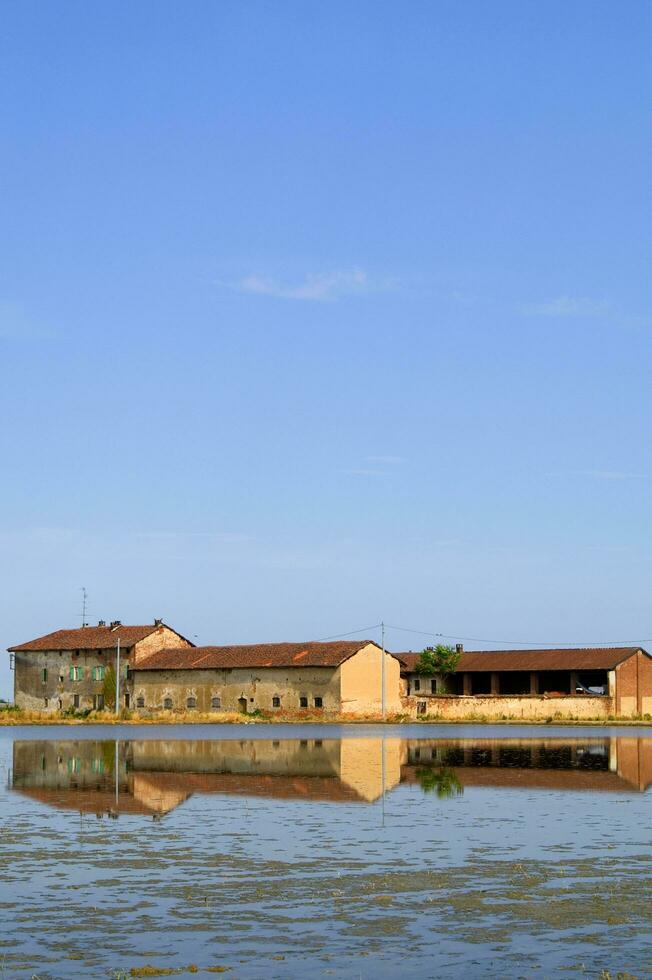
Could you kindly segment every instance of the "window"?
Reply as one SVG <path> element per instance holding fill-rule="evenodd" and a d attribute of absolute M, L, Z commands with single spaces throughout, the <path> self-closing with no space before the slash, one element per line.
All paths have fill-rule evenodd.
<path fill-rule="evenodd" d="M 221 698 L 218 696 L 213 696 L 211 700 L 211 708 L 216 710 L 221 708 Z"/>
<path fill-rule="evenodd" d="M 145 706 L 145 699 L 143 696 L 139 696 L 136 700 L 136 704 L 137 708 L 144 708 Z"/>
<path fill-rule="evenodd" d="M 76 681 L 77 680 L 82 680 L 84 676 L 84 668 L 77 666 L 70 666 L 69 676 L 70 680 Z"/>
<path fill-rule="evenodd" d="M 165 697 L 163 701 L 163 705 L 164 709 L 172 709 L 173 705 L 173 702 L 171 697 Z"/>
<path fill-rule="evenodd" d="M 281 707 L 281 701 L 279 696 L 273 696 L 272 701 L 272 707 L 277 708 Z"/>
<path fill-rule="evenodd" d="M 431 685 L 431 694 L 435 694 L 437 689 L 436 684 L 436 679 L 432 678 L 430 683 Z"/>
<path fill-rule="evenodd" d="M 130 694 L 127 692 L 124 697 L 125 708 L 129 709 L 131 701 Z"/>
<path fill-rule="evenodd" d="M 104 710 L 105 703 L 103 694 L 96 694 L 93 698 L 93 704 L 94 710 Z"/>
<path fill-rule="evenodd" d="M 417 714 L 420 715 L 425 715 L 426 713 L 426 702 L 424 701 L 418 701 L 417 704 Z"/>
<path fill-rule="evenodd" d="M 48 676 L 48 672 L 47 668 L 43 668 L 41 672 L 41 675 L 42 683 L 47 683 Z"/>
<path fill-rule="evenodd" d="M 186 699 L 186 708 L 191 710 L 197 708 L 197 701 L 195 697 L 191 696 Z"/>
<path fill-rule="evenodd" d="M 414 683 L 414 690 L 416 691 L 420 691 L 420 680 L 419 678 L 415 678 Z"/>
<path fill-rule="evenodd" d="M 44 707 L 47 708 L 48 708 L 49 702 L 49 700 L 46 696 L 44 699 Z"/>
<path fill-rule="evenodd" d="M 322 697 L 316 696 L 314 699 L 314 704 L 315 708 L 323 708 L 323 701 Z"/>
<path fill-rule="evenodd" d="M 93 773 L 100 774 L 104 773 L 105 769 L 104 759 L 100 757 L 96 757 L 91 760 L 91 770 Z"/>
<path fill-rule="evenodd" d="M 105 678 L 105 668 L 103 665 L 92 667 L 92 679 L 95 681 L 103 681 Z"/>
<path fill-rule="evenodd" d="M 80 696 L 76 693 L 73 697 L 73 707 L 77 710 L 80 706 Z"/>
<path fill-rule="evenodd" d="M 300 708 L 307 708 L 308 706 L 308 700 L 307 696 L 301 696 L 299 700 L 300 702 Z"/>

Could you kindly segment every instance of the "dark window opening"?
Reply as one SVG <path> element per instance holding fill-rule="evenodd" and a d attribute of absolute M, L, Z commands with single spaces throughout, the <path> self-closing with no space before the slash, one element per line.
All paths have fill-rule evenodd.
<path fill-rule="evenodd" d="M 166 697 L 163 701 L 163 708 L 168 710 L 173 708 L 173 701 L 171 697 Z"/>
<path fill-rule="evenodd" d="M 46 696 L 44 699 L 44 707 L 47 708 L 49 704 L 49 700 Z"/>
<path fill-rule="evenodd" d="M 191 710 L 196 708 L 197 706 L 197 701 L 195 697 L 188 697 L 186 700 L 186 708 Z"/>
<path fill-rule="evenodd" d="M 136 700 L 136 706 L 139 708 L 144 708 L 145 706 L 145 699 L 143 696 L 139 696 Z"/>
<path fill-rule="evenodd" d="M 41 675 L 42 683 L 46 683 L 48 678 L 48 672 L 47 668 L 43 668 L 41 672 Z"/>
<path fill-rule="evenodd" d="M 323 708 L 323 701 L 322 697 L 316 696 L 314 699 L 314 704 L 315 708 Z"/>
<path fill-rule="evenodd" d="M 211 707 L 214 709 L 220 709 L 221 707 L 221 698 L 218 696 L 214 696 L 211 700 Z"/>
<path fill-rule="evenodd" d="M 95 710 L 103 710 L 105 705 L 105 700 L 103 694 L 96 694 L 93 698 L 93 706 Z"/>
<path fill-rule="evenodd" d="M 424 701 L 421 701 L 417 702 L 417 714 L 420 715 L 425 715 L 426 713 L 426 702 Z"/>
<path fill-rule="evenodd" d="M 570 686 L 570 682 L 571 678 L 570 671 L 542 671 L 539 675 L 539 686 L 542 693 L 567 695 L 571 693 Z"/>
<path fill-rule="evenodd" d="M 508 695 L 516 695 L 529 694 L 531 689 L 530 686 L 530 673 L 521 671 L 511 671 L 507 672 L 501 672 L 499 676 L 499 689 L 501 694 Z"/>
<path fill-rule="evenodd" d="M 281 701 L 279 696 L 274 696 L 272 699 L 272 706 L 275 708 L 279 708 L 281 705 Z"/>
<path fill-rule="evenodd" d="M 436 680 L 435 678 L 431 678 L 430 684 L 431 688 L 431 694 L 435 694 L 437 690 L 437 685 Z"/>
<path fill-rule="evenodd" d="M 420 679 L 415 677 L 414 682 L 414 690 L 416 691 L 420 691 Z"/>
<path fill-rule="evenodd" d="M 73 697 L 73 705 L 76 710 L 80 707 L 80 696 L 76 693 Z"/>
<path fill-rule="evenodd" d="M 308 706 L 308 698 L 305 696 L 301 696 L 299 700 L 300 706 L 300 708 L 307 708 Z"/>
<path fill-rule="evenodd" d="M 487 695 L 491 694 L 491 673 L 489 671 L 470 674 L 471 680 L 471 691 L 472 695 Z"/>

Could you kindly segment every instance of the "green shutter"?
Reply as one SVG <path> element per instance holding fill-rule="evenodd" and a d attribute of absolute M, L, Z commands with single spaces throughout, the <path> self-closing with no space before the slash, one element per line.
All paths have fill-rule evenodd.
<path fill-rule="evenodd" d="M 70 680 L 74 680 L 74 668 L 71 664 L 69 671 L 69 678 Z"/>
<path fill-rule="evenodd" d="M 80 667 L 79 669 L 78 667 L 78 678 L 79 680 L 83 679 L 84 675 L 84 668 Z"/>

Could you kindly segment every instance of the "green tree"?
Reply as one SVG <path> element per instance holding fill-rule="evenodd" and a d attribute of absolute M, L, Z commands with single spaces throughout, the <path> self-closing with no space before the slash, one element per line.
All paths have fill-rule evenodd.
<path fill-rule="evenodd" d="M 116 697 L 116 674 L 113 665 L 108 665 L 106 669 L 103 685 L 103 692 L 105 708 L 110 709 L 115 709 Z"/>
<path fill-rule="evenodd" d="M 418 769 L 416 774 L 422 789 L 425 793 L 435 792 L 438 798 L 442 799 L 455 797 L 463 795 L 463 786 L 453 769 L 446 767 L 442 767 L 437 769 Z"/>
<path fill-rule="evenodd" d="M 434 647 L 426 647 L 421 653 L 415 668 L 417 673 L 430 676 L 435 675 L 446 676 L 456 672 L 460 658 L 460 654 L 454 647 L 440 644 Z"/>

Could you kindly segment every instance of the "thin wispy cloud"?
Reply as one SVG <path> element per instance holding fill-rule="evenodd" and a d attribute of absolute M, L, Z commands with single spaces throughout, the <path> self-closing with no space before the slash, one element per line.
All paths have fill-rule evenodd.
<path fill-rule="evenodd" d="M 527 315 L 555 318 L 576 317 L 604 317 L 610 312 L 608 305 L 603 301 L 598 301 L 585 297 L 574 297 L 565 295 L 542 302 L 521 305 L 521 312 Z"/>
<path fill-rule="evenodd" d="M 386 472 L 381 470 L 368 468 L 353 468 L 349 469 L 345 469 L 340 471 L 346 475 L 369 476 L 385 476 Z"/>
<path fill-rule="evenodd" d="M 157 541 L 201 540 L 225 543 L 238 543 L 252 540 L 252 536 L 246 534 L 235 532 L 215 532 L 205 531 L 189 532 L 177 530 L 153 530 L 149 531 L 136 532 L 136 538 Z"/>
<path fill-rule="evenodd" d="M 230 282 L 218 281 L 218 286 L 247 294 L 263 296 L 286 300 L 324 302 L 331 302 L 347 296 L 367 294 L 391 288 L 393 284 L 389 282 L 372 281 L 363 269 L 353 269 L 308 275 L 301 282 L 287 282 L 275 278 L 252 275 Z"/>
<path fill-rule="evenodd" d="M 639 480 L 649 478 L 646 474 L 625 471 L 596 469 L 586 469 L 577 471 L 578 475 L 592 478 L 592 479 L 608 481 Z"/>
<path fill-rule="evenodd" d="M 375 455 L 364 457 L 367 462 L 379 463 L 392 465 L 396 465 L 405 462 L 405 457 L 388 455 Z"/>

